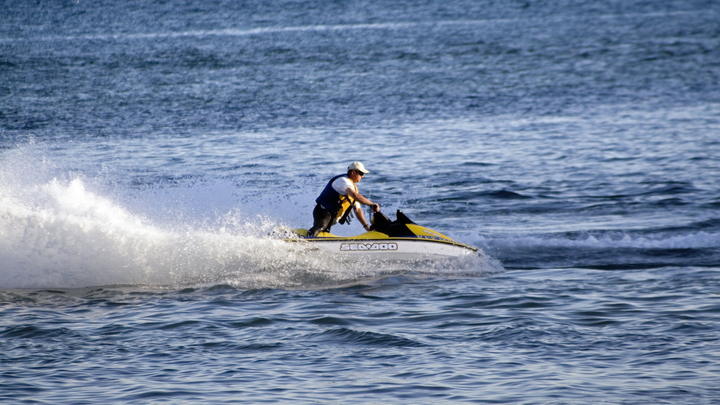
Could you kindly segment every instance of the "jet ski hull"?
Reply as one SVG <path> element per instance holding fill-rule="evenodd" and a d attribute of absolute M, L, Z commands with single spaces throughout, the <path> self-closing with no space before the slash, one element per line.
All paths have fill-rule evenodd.
<path fill-rule="evenodd" d="M 310 239 L 295 239 L 295 241 L 306 242 L 324 251 L 355 256 L 369 256 L 399 260 L 407 260 L 438 259 L 451 258 L 477 254 L 476 249 L 466 245 L 429 240 L 392 238 L 384 239 L 361 239 L 339 238 L 312 238 Z"/>

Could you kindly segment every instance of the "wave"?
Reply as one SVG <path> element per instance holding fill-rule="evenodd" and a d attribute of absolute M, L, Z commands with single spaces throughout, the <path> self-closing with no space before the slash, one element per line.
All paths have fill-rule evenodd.
<path fill-rule="evenodd" d="M 196 37 L 208 37 L 212 36 L 235 37 L 251 36 L 280 33 L 313 32 L 355 30 L 400 29 L 439 23 L 419 23 L 411 22 L 409 23 L 372 23 L 350 24 L 322 25 L 295 26 L 283 27 L 264 27 L 240 29 L 198 30 L 157 33 L 129 33 L 107 34 L 89 34 L 73 36 L 49 36 L 33 39 L 35 40 L 48 41 L 97 40 L 128 40 Z M 0 38 L 0 42 L 16 41 L 21 39 Z"/>
<path fill-rule="evenodd" d="M 612 14 L 568 17 L 546 16 L 523 18 L 497 18 L 458 20 L 432 21 L 392 22 L 362 23 L 330 24 L 260 27 L 242 29 L 232 28 L 224 29 L 145 33 L 85 34 L 69 36 L 55 35 L 32 38 L 0 38 L 0 42 L 31 41 L 60 41 L 91 40 L 112 41 L 125 40 L 177 38 L 193 37 L 197 38 L 218 36 L 225 37 L 240 37 L 284 33 L 345 31 L 356 30 L 402 30 L 420 28 L 428 29 L 458 26 L 470 26 L 521 23 L 526 24 L 533 21 L 547 23 L 552 20 L 565 21 L 571 19 L 582 21 L 590 19 L 608 19 L 645 17 L 652 18 L 665 18 L 671 16 L 690 16 L 708 12 L 704 11 L 695 11 L 654 12 L 626 14 Z"/>
<path fill-rule="evenodd" d="M 424 344 L 404 337 L 388 333 L 381 333 L 365 331 L 359 331 L 349 328 L 342 327 L 338 328 L 330 329 L 316 334 L 312 337 L 323 344 L 347 344 L 357 346 L 386 347 L 392 348 L 419 347 L 425 346 Z"/>
<path fill-rule="evenodd" d="M 684 233 L 675 233 L 671 231 L 652 231 L 638 232 L 613 231 L 606 232 L 534 235 L 486 236 L 478 238 L 476 245 L 499 260 L 506 270 L 554 268 L 558 269 L 571 268 L 582 268 L 604 270 L 631 270 L 674 267 L 706 267 L 717 268 L 720 258 L 720 233 L 704 231 Z"/>
<path fill-rule="evenodd" d="M 511 249 L 525 248 L 527 249 L 554 248 L 605 249 L 698 249 L 717 248 L 720 244 L 720 233 L 701 231 L 682 234 L 674 234 L 660 233 L 653 235 L 641 235 L 623 231 L 613 231 L 603 233 L 593 234 L 567 235 L 560 236 L 552 235 L 481 236 L 474 241 L 478 246 L 499 247 Z"/>

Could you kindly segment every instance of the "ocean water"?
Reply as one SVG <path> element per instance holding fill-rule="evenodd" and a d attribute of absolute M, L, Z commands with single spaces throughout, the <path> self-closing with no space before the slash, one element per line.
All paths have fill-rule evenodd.
<path fill-rule="evenodd" d="M 261 403 L 716 404 L 720 400 L 720 8 L 715 1 L 387 1 L 53 1 L 4 1 L 0 20 L 0 400 L 4 403 Z M 276 226 L 310 227 L 315 197 L 330 178 L 356 159 L 370 170 L 358 187 L 392 217 L 398 208 L 415 221 L 477 248 L 483 253 L 460 260 L 385 262 L 320 254 L 272 238 Z M 332 228 L 339 235 L 356 235 L 363 230 L 357 222 Z"/>

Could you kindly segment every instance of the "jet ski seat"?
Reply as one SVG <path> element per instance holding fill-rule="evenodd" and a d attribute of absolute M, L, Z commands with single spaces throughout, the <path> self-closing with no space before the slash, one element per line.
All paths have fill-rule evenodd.
<path fill-rule="evenodd" d="M 397 210 L 396 216 L 396 220 L 391 222 L 387 216 L 381 212 L 378 212 L 374 214 L 371 221 L 372 223 L 370 230 L 374 230 L 386 234 L 391 237 L 410 236 L 414 236 L 414 233 L 405 225 L 410 224 L 415 224 L 406 215 L 399 210 Z"/>

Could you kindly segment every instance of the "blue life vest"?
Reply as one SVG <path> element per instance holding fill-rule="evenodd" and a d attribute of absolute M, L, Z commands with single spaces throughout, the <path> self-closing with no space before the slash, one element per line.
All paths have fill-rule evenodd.
<path fill-rule="evenodd" d="M 337 221 L 344 224 L 344 216 L 354 205 L 354 200 L 349 196 L 342 195 L 335 190 L 332 186 L 332 183 L 339 178 L 344 176 L 348 178 L 347 174 L 343 174 L 334 177 L 330 180 L 316 201 L 319 204 L 325 209 L 330 212 Z M 357 194 L 357 186 L 354 186 Z"/>

